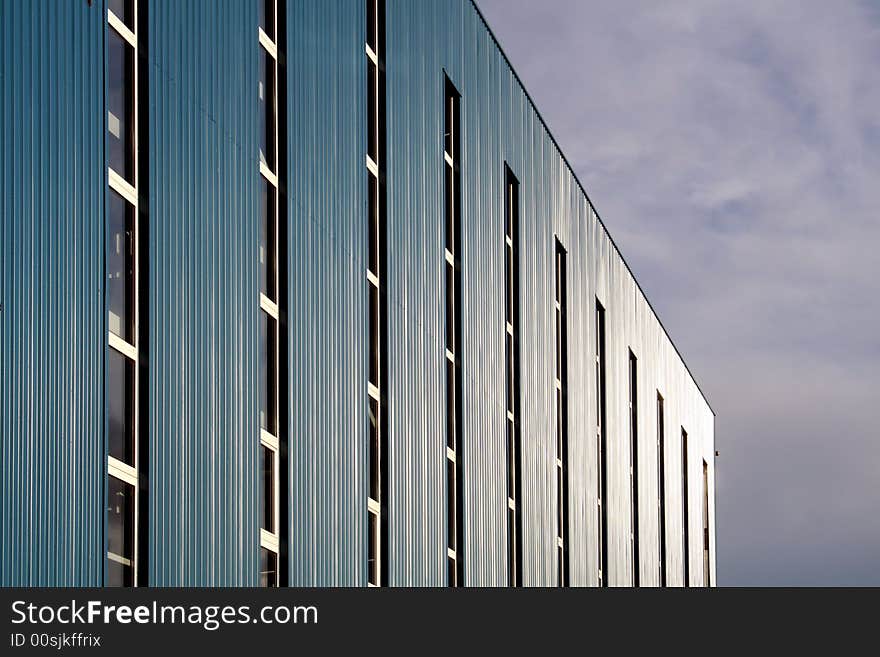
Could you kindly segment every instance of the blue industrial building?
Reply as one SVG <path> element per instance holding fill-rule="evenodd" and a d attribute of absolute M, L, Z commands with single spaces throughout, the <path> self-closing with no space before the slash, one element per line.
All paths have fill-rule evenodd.
<path fill-rule="evenodd" d="M 0 253 L 0 581 L 1 585 L 298 586 L 702 586 L 715 584 L 714 415 L 481 15 L 471 0 L 33 0 L 0 2 Z"/>

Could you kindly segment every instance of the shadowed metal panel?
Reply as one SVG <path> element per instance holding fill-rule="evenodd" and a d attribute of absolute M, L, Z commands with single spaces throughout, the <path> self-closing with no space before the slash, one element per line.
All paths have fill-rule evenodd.
<path fill-rule="evenodd" d="M 288 226 L 290 337 L 288 411 L 290 415 L 290 580 L 292 585 L 365 585 L 367 580 L 367 329 L 366 300 L 367 218 L 365 4 L 362 0 L 290 2 L 288 6 Z"/>
<path fill-rule="evenodd" d="M 86 2 L 0 2 L 0 125 L 3 145 L 0 157 L 0 425 L 0 586 L 40 586 L 101 585 L 104 558 L 103 357 L 106 339 L 103 318 L 103 211 L 105 195 L 104 142 L 104 22 L 100 4 L 90 8 Z"/>
<path fill-rule="evenodd" d="M 158 585 L 257 585 L 259 569 L 258 466 L 259 422 L 256 393 L 260 374 L 258 336 L 260 313 L 257 275 L 259 220 L 258 118 L 258 42 L 256 3 L 206 0 L 151 0 L 149 27 L 150 84 L 149 385 L 150 404 L 149 423 L 150 584 Z"/>

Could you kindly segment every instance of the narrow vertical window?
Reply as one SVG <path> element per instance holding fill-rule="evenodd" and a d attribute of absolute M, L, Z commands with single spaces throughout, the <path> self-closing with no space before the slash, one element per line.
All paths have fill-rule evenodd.
<path fill-rule="evenodd" d="M 556 458 L 555 462 L 557 485 L 557 533 L 556 538 L 557 556 L 557 583 L 560 587 L 569 585 L 569 540 L 568 536 L 569 516 L 568 449 L 568 419 L 567 408 L 568 402 L 567 373 L 568 365 L 567 354 L 567 309 L 566 252 L 557 238 L 555 246 L 555 302 L 554 306 L 556 341 L 556 360 L 555 393 L 557 417 L 556 432 Z"/>
<path fill-rule="evenodd" d="M 703 519 L 703 585 L 707 587 L 711 586 L 710 549 L 709 507 L 709 488 L 708 465 L 704 459 L 703 464 L 703 511 L 702 515 Z"/>
<path fill-rule="evenodd" d="M 605 390 L 606 382 L 605 359 L 605 310 L 597 298 L 596 303 L 596 369 L 597 430 L 596 437 L 597 469 L 598 474 L 597 489 L 598 527 L 598 557 L 599 570 L 598 577 L 600 586 L 608 586 L 608 543 L 607 536 L 608 532 L 607 513 L 607 460 L 606 437 L 606 397 Z"/>
<path fill-rule="evenodd" d="M 683 586 L 688 587 L 690 584 L 690 575 L 689 524 L 689 497 L 688 466 L 688 434 L 682 427 L 681 432 L 681 459 L 682 481 L 681 487 L 682 509 L 682 532 Z"/>
<path fill-rule="evenodd" d="M 506 415 L 505 420 L 507 438 L 508 490 L 508 564 L 509 586 L 522 586 L 522 529 L 521 440 L 519 386 L 519 273 L 518 250 L 519 198 L 519 183 L 509 168 L 505 166 L 504 200 L 505 230 L 504 258 L 505 264 L 505 359 L 506 365 L 505 380 Z"/>
<path fill-rule="evenodd" d="M 134 586 L 143 581 L 145 569 L 139 567 L 142 554 L 141 506 L 142 442 L 143 430 L 138 413 L 145 390 L 140 381 L 142 371 L 139 363 L 144 354 L 138 350 L 147 325 L 142 319 L 139 307 L 144 282 L 139 273 L 140 241 L 138 140 L 140 135 L 138 117 L 139 74 L 138 69 L 137 6 L 135 0 L 111 0 L 107 7 L 106 107 L 107 181 L 105 220 L 105 298 L 107 330 L 105 364 L 105 411 L 107 478 L 105 583 L 109 586 Z"/>
<path fill-rule="evenodd" d="M 386 399 L 387 375 L 385 344 L 386 318 L 384 277 L 386 249 L 384 228 L 385 224 L 384 189 L 384 127 L 383 66 L 384 0 L 365 0 L 366 31 L 365 38 L 366 72 L 366 174 L 367 180 L 366 249 L 368 364 L 367 380 L 369 431 L 368 452 L 369 486 L 367 493 L 367 514 L 368 532 L 367 555 L 367 586 L 380 586 L 386 582 L 387 529 L 387 486 L 385 465 L 387 457 Z"/>
<path fill-rule="evenodd" d="M 660 586 L 664 588 L 667 584 L 666 553 L 667 545 L 665 483 L 665 444 L 664 411 L 664 400 L 658 391 L 657 396 L 657 444 L 658 496 L 658 524 L 659 546 L 659 574 Z"/>
<path fill-rule="evenodd" d="M 631 530 L 630 534 L 632 566 L 632 583 L 634 587 L 640 586 L 639 520 L 638 451 L 638 395 L 637 362 L 636 357 L 630 349 L 628 366 L 629 372 L 629 412 L 630 434 L 630 470 Z"/>
<path fill-rule="evenodd" d="M 461 416 L 461 303 L 459 154 L 459 94 L 447 77 L 444 86 L 444 139 L 443 143 L 444 193 L 444 211 L 445 333 L 447 431 L 446 450 L 447 478 L 447 567 L 449 587 L 463 585 L 462 484 Z"/>
<path fill-rule="evenodd" d="M 259 281 L 258 303 L 260 316 L 259 349 L 259 382 L 258 387 L 260 442 L 259 448 L 260 502 L 260 584 L 265 587 L 281 586 L 280 567 L 281 526 L 280 507 L 282 412 L 283 406 L 280 402 L 280 305 L 282 301 L 279 291 L 279 182 L 281 175 L 278 153 L 278 33 L 277 26 L 278 8 L 276 0 L 257 0 L 258 14 L 257 46 L 258 50 L 258 102 L 260 198 L 258 267 Z"/>

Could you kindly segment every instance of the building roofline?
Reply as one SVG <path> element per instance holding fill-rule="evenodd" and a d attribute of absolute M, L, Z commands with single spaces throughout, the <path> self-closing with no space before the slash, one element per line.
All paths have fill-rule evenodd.
<path fill-rule="evenodd" d="M 715 418 L 715 412 L 680 351 L 645 293 L 616 243 L 583 185 L 538 108 L 512 64 L 501 44 L 478 5 L 476 0 L 470 0 L 471 3 L 521 89 L 575 181 L 612 245 L 648 306 L 710 410 Z"/>

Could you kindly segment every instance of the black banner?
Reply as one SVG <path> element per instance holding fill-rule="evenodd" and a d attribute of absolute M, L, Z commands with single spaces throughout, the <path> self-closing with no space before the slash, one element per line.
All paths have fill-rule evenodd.
<path fill-rule="evenodd" d="M 833 617 L 848 608 L 861 611 L 847 618 L 854 624 L 872 609 L 876 591 L 787 590 L 649 589 L 360 589 L 0 589 L 4 633 L 0 655 L 39 651 L 112 651 L 122 654 L 186 653 L 195 650 L 259 653 L 274 649 L 286 655 L 306 649 L 322 652 L 353 651 L 371 655 L 395 651 L 455 654 L 483 645 L 494 651 L 512 648 L 545 654 L 575 642 L 578 654 L 600 646 L 630 648 L 642 645 L 696 647 L 701 639 L 724 643 L 758 635 L 779 635 L 790 621 L 799 629 L 828 628 Z"/>

